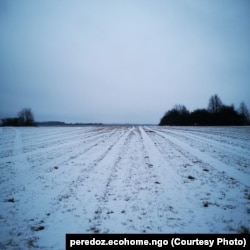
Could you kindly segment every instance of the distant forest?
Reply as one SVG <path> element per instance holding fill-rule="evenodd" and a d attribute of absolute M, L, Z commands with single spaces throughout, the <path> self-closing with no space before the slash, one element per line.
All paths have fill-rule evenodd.
<path fill-rule="evenodd" d="M 11 118 L 5 118 L 1 119 L 0 126 L 99 126 L 104 125 L 101 123 L 67 123 L 59 121 L 53 121 L 37 122 L 35 121 L 33 113 L 31 109 L 29 108 L 23 108 L 22 110 L 18 112 L 17 117 Z"/>
<path fill-rule="evenodd" d="M 0 120 L 0 126 L 100 126 L 104 124 L 100 123 L 67 123 L 59 121 L 52 121 L 36 122 L 32 111 L 30 108 L 23 108 L 22 110 L 17 113 L 17 117 L 11 118 L 4 118 Z"/>
<path fill-rule="evenodd" d="M 191 112 L 190 113 L 184 105 L 175 105 L 172 110 L 167 111 L 160 121 L 159 125 L 162 126 L 166 125 L 175 126 L 191 126 L 195 125 L 202 126 L 226 126 L 230 125 L 235 126 L 250 125 L 250 116 L 247 107 L 243 101 L 237 110 L 235 109 L 234 105 L 228 106 L 223 104 L 221 100 L 216 93 L 215 95 L 211 96 L 209 100 L 207 109 L 197 109 Z"/>
<path fill-rule="evenodd" d="M 250 114 L 247 107 L 244 102 L 241 102 L 239 107 L 236 111 L 234 105 L 230 105 L 230 106 L 223 104 L 219 96 L 216 94 L 211 96 L 209 100 L 207 109 L 197 109 L 191 112 L 183 105 L 179 104 L 174 106 L 171 110 L 167 111 L 160 121 L 159 126 L 225 126 L 241 126 L 250 125 Z M 67 123 L 55 121 L 41 122 L 35 122 L 34 116 L 32 110 L 29 108 L 25 108 L 19 111 L 16 118 L 5 118 L 0 120 L 0 126 L 75 126 L 98 125 L 104 125 L 101 123 Z"/>
<path fill-rule="evenodd" d="M 33 113 L 31 109 L 29 108 L 23 108 L 22 110 L 18 112 L 18 116 L 14 118 L 7 118 L 1 119 L 2 124 L 0 125 L 5 126 L 35 126 L 36 124 L 35 122 Z"/>

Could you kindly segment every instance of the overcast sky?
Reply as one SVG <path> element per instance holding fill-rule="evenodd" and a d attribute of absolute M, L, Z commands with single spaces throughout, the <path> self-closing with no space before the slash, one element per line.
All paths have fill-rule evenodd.
<path fill-rule="evenodd" d="M 15 116 L 19 110 L 25 107 L 32 108 L 36 121 L 58 120 L 69 122 L 138 123 L 158 123 L 165 112 L 177 104 L 184 104 L 190 112 L 198 108 L 207 108 L 209 97 L 216 93 L 226 105 L 234 104 L 236 109 L 243 100 L 250 110 L 250 1 L 246 0 L 70 0 L 0 0 L 0 117 Z"/>

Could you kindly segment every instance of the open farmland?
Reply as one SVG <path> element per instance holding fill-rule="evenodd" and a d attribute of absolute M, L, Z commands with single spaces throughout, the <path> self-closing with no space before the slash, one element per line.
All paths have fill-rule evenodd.
<path fill-rule="evenodd" d="M 50 127 L 18 128 L 4 127 L 0 129 L 0 248 L 9 249 L 25 249 L 35 247 L 42 249 L 64 249 L 65 233 L 237 233 L 244 229 L 250 228 L 250 127 L 177 127 L 131 126 L 94 126 L 92 127 Z"/>

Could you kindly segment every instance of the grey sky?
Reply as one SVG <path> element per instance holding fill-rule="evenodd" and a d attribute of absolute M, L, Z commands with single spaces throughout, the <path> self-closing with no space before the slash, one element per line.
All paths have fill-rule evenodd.
<path fill-rule="evenodd" d="M 211 95 L 218 94 L 224 104 L 234 104 L 236 109 L 243 100 L 250 110 L 250 1 L 246 0 L 74 0 L 70 1 L 62 0 L 0 0 L 0 117 L 13 116 L 23 107 L 31 107 L 37 121 L 58 120 L 69 122 L 99 122 L 158 123 L 163 114 L 177 104 L 183 104 L 191 111 L 197 108 L 206 108 Z"/>

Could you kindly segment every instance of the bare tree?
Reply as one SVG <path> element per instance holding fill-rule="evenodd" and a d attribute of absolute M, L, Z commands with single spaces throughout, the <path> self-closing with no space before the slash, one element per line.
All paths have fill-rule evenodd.
<path fill-rule="evenodd" d="M 212 96 L 211 96 L 209 100 L 208 107 L 208 111 L 215 114 L 219 112 L 221 109 L 223 105 L 221 100 L 217 94 L 216 94 Z"/>
<path fill-rule="evenodd" d="M 188 114 L 189 112 L 185 106 L 181 104 L 176 104 L 173 109 L 174 110 L 181 114 Z"/>
<path fill-rule="evenodd" d="M 25 108 L 23 109 L 18 113 L 19 125 L 24 126 L 31 126 L 35 125 L 35 122 L 33 114 L 31 109 L 29 108 Z"/>
<path fill-rule="evenodd" d="M 243 123 L 247 123 L 250 122 L 250 114 L 246 105 L 244 102 L 241 102 L 238 110 L 239 115 L 242 117 Z"/>

